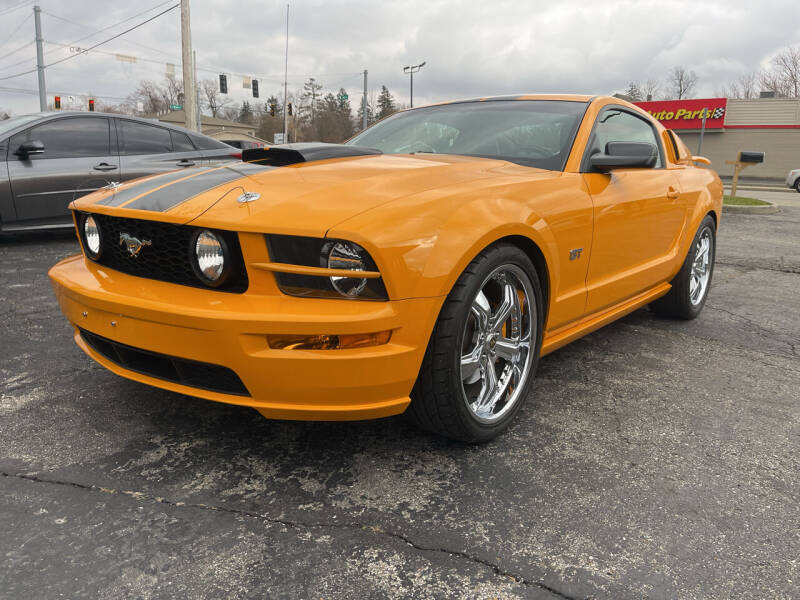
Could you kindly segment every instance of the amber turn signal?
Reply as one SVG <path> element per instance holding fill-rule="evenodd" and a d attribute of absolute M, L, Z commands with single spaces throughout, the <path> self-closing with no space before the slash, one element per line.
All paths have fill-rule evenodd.
<path fill-rule="evenodd" d="M 339 335 L 267 335 L 269 347 L 273 349 L 298 350 L 327 350 L 361 348 L 380 345 L 388 343 L 391 337 L 391 330 L 374 333 Z"/>

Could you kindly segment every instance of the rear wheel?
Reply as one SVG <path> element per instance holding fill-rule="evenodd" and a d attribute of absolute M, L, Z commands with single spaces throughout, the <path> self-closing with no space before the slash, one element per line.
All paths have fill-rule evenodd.
<path fill-rule="evenodd" d="M 800 192 L 800 178 L 798 178 L 795 183 L 794 187 L 799 194 Z"/>
<path fill-rule="evenodd" d="M 672 288 L 667 294 L 649 305 L 654 312 L 663 316 L 688 320 L 696 318 L 701 312 L 706 300 L 712 279 L 715 257 L 715 221 L 709 214 L 704 219 L 699 227 L 680 272 L 671 282 Z"/>
<path fill-rule="evenodd" d="M 418 379 L 413 390 L 409 416 L 416 424 L 430 431 L 450 438 L 468 442 L 489 441 L 506 429 L 520 409 L 530 390 L 539 356 L 542 334 L 542 294 L 535 267 L 526 254 L 515 246 L 502 244 L 489 248 L 477 256 L 462 274 L 444 304 L 428 345 Z"/>

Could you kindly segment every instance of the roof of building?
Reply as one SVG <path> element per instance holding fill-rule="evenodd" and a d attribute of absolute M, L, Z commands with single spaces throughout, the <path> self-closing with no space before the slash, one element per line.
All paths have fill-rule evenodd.
<path fill-rule="evenodd" d="M 201 115 L 201 123 L 203 127 L 222 127 L 234 129 L 242 129 L 247 130 L 254 129 L 252 125 L 205 115 Z M 148 115 L 149 118 L 153 118 L 163 122 L 181 124 L 185 123 L 185 110 L 169 111 L 163 114 L 158 114 Z"/>

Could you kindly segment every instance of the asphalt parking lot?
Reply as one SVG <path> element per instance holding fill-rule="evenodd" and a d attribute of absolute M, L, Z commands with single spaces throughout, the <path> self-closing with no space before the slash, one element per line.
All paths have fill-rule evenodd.
<path fill-rule="evenodd" d="M 798 598 L 800 590 L 800 207 L 786 206 L 771 216 L 730 215 L 723 218 L 713 285 L 705 312 L 694 322 L 661 321 L 644 309 L 543 359 L 532 397 L 510 432 L 491 444 L 471 447 L 443 441 L 411 429 L 401 418 L 355 423 L 268 422 L 252 410 L 216 404 L 150 388 L 112 375 L 86 358 L 72 342 L 70 329 L 58 309 L 45 273 L 49 265 L 78 249 L 71 234 L 0 236 L 0 558 L 0 598 L 445 598 Z"/>

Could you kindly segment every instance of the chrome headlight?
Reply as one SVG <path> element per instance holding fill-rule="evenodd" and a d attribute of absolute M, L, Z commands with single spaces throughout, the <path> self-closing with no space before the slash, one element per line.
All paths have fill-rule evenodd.
<path fill-rule="evenodd" d="M 334 243 L 328 254 L 327 265 L 329 269 L 338 269 L 354 271 L 367 271 L 367 265 L 366 251 L 355 243 L 344 241 Z M 353 297 L 359 296 L 363 292 L 367 282 L 367 278 L 355 278 L 331 276 L 330 280 L 334 289 L 344 296 Z"/>
<path fill-rule="evenodd" d="M 102 238 L 100 229 L 95 219 L 92 215 L 87 215 L 83 221 L 83 237 L 85 250 L 88 256 L 93 259 L 97 259 L 101 253 L 102 245 Z"/>
<path fill-rule="evenodd" d="M 278 270 L 274 273 L 279 287 L 286 294 L 305 297 L 342 298 L 368 300 L 388 300 L 388 295 L 376 264 L 365 248 L 354 242 L 344 240 L 282 235 L 266 235 L 271 262 L 312 268 L 296 272 L 285 272 Z M 350 271 L 365 271 L 365 277 L 331 275 L 330 269 Z M 318 269 L 319 275 L 313 272 Z"/>
<path fill-rule="evenodd" d="M 214 287 L 221 285 L 224 281 L 229 270 L 228 266 L 227 247 L 222 237 L 209 230 L 204 229 L 197 232 L 193 238 L 194 264 L 196 273 L 201 280 L 208 285 Z"/>

